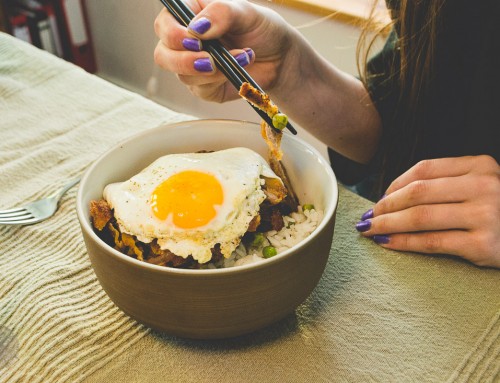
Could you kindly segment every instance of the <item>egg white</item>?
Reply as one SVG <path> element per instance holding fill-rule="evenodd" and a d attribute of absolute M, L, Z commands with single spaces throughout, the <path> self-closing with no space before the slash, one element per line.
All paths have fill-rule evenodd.
<path fill-rule="evenodd" d="M 266 198 L 262 188 L 261 176 L 280 179 L 271 169 L 268 164 L 258 153 L 246 148 L 233 148 L 210 153 L 195 153 L 171 154 L 159 158 L 141 172 L 124 182 L 107 185 L 104 190 L 103 196 L 114 211 L 114 215 L 122 232 L 136 236 L 139 241 L 150 244 L 155 238 L 162 249 L 167 249 L 177 255 L 185 258 L 190 255 L 200 263 L 206 263 L 212 258 L 211 250 L 216 244 L 220 244 L 222 254 L 227 258 L 235 250 L 253 218 L 258 214 L 261 204 Z M 179 228 L 172 223 L 171 217 L 161 221 L 154 215 L 150 205 L 151 196 L 156 187 L 174 174 L 186 170 L 196 170 L 214 175 L 223 188 L 224 198 L 222 205 L 215 207 L 217 212 L 216 217 L 204 226 L 190 229 Z"/>

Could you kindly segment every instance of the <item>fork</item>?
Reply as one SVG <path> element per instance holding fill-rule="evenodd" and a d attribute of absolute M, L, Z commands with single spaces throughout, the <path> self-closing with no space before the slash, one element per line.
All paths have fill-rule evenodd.
<path fill-rule="evenodd" d="M 61 188 L 48 197 L 29 203 L 26 205 L 21 207 L 4 210 L 0 210 L 0 225 L 28 225 L 40 222 L 52 216 L 57 210 L 59 201 L 66 192 L 80 181 L 80 177 L 71 180 Z"/>

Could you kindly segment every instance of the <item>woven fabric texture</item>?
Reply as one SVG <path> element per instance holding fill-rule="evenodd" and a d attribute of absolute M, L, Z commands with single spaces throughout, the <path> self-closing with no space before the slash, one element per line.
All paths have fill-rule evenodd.
<path fill-rule="evenodd" d="M 500 374 L 500 271 L 480 268 L 450 257 L 402 253 L 385 250 L 356 233 L 353 226 L 372 204 L 341 186 L 334 240 L 329 261 L 323 277 L 311 296 L 289 317 L 261 331 L 234 339 L 215 341 L 190 341 L 156 333 L 138 324 L 116 308 L 100 287 L 89 262 L 75 213 L 76 187 L 65 195 L 55 216 L 45 222 L 25 227 L 0 226 L 0 383 L 27 382 L 266 382 L 499 382 Z M 140 130 L 194 118 L 174 112 L 140 96 L 117 87 L 53 56 L 4 34 L 0 36 L 0 209 L 15 206 L 49 194 L 69 179 L 81 174 L 103 151 Z"/>

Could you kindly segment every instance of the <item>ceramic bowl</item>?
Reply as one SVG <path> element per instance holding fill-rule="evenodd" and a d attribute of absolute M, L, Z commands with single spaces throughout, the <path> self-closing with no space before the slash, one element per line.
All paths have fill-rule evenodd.
<path fill-rule="evenodd" d="M 259 263 L 230 268 L 205 270 L 177 269 L 154 265 L 139 261 L 121 253 L 104 243 L 93 231 L 89 216 L 89 202 L 101 198 L 105 185 L 128 179 L 159 157 L 169 153 L 193 152 L 201 150 L 215 150 L 243 146 L 254 150 L 267 158 L 267 148 L 257 124 L 242 121 L 220 120 L 197 120 L 168 125 L 144 131 L 117 145 L 105 153 L 92 164 L 82 178 L 77 197 L 77 213 L 89 257 L 98 280 L 109 297 L 126 314 L 149 327 L 176 336 L 200 339 L 226 338 L 244 334 L 264 327 L 290 314 L 308 297 L 318 283 L 326 266 L 332 243 L 338 194 L 336 178 L 327 161 L 311 146 L 296 136 L 285 133 L 282 142 L 284 154 L 283 162 L 299 200 L 311 203 L 324 212 L 324 217 L 315 231 L 303 241 L 285 252 Z"/>

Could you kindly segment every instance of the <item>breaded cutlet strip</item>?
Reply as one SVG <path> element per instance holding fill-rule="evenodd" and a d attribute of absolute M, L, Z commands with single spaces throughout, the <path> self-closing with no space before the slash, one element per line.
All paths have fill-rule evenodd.
<path fill-rule="evenodd" d="M 288 215 L 292 212 L 296 212 L 298 210 L 299 202 L 295 192 L 292 186 L 288 175 L 284 166 L 282 162 L 276 158 L 270 157 L 269 160 L 269 164 L 271 168 L 278 177 L 282 180 L 284 185 L 287 190 L 287 194 L 285 198 L 281 201 L 280 205 L 283 206 L 281 210 L 284 215 Z"/>
<path fill-rule="evenodd" d="M 276 130 L 271 127 L 263 120 L 261 123 L 261 134 L 269 148 L 269 162 L 272 169 L 282 180 L 288 192 L 286 196 L 281 203 L 286 205 L 284 214 L 286 215 L 293 211 L 297 211 L 299 203 L 285 169 L 281 161 L 283 154 L 281 147 L 281 141 L 283 133 Z M 253 105 L 266 112 L 272 118 L 279 111 L 276 105 L 272 103 L 269 97 L 247 83 L 242 83 L 239 94 Z"/>
<path fill-rule="evenodd" d="M 90 203 L 90 217 L 91 215 L 93 225 L 98 231 L 102 231 L 113 216 L 111 209 L 108 203 L 102 199 L 97 200 L 92 200 Z"/>
<path fill-rule="evenodd" d="M 248 83 L 244 82 L 241 86 L 239 91 L 239 95 L 256 107 L 265 112 L 271 119 L 279 111 L 277 106 L 273 104 L 268 95 L 259 91 Z"/>
<path fill-rule="evenodd" d="M 286 186 L 280 180 L 276 178 L 263 177 L 264 181 L 265 181 L 262 189 L 266 196 L 266 200 L 269 204 L 274 205 L 278 204 L 283 201 L 286 197 L 288 193 Z"/>
<path fill-rule="evenodd" d="M 268 96 L 252 86 L 245 81 L 240 88 L 239 95 L 256 107 L 263 111 L 272 119 L 279 111 L 278 107 L 274 105 Z M 281 144 L 282 132 L 270 126 L 263 120 L 261 123 L 261 134 L 269 148 L 271 157 L 281 160 L 283 155 L 281 148 Z"/>
<path fill-rule="evenodd" d="M 283 152 L 281 149 L 281 141 L 283 133 L 274 129 L 267 124 L 263 119 L 260 124 L 261 130 L 261 135 L 266 143 L 269 149 L 270 157 L 279 161 L 283 158 Z"/>

